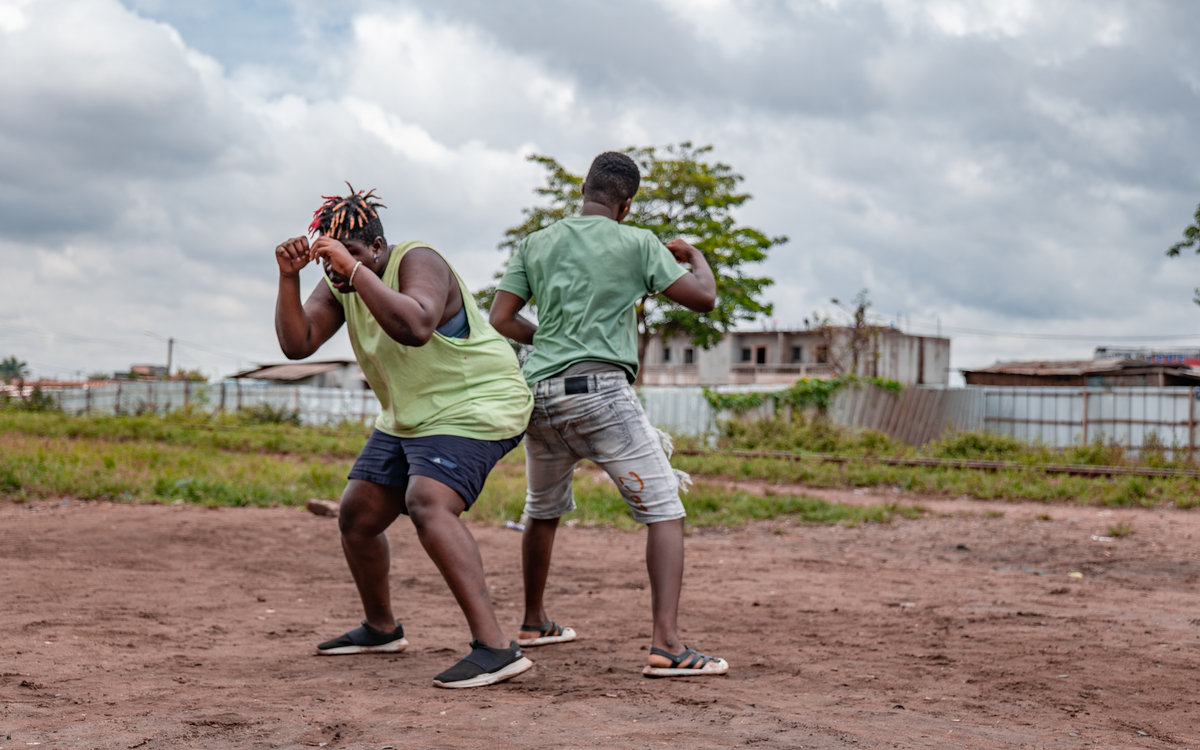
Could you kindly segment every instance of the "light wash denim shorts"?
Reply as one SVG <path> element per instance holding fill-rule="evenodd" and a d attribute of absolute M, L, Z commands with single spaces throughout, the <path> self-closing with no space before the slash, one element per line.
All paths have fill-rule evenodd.
<path fill-rule="evenodd" d="M 613 372 L 543 380 L 534 385 L 535 404 L 525 439 L 528 489 L 525 512 L 532 519 L 554 519 L 576 509 L 571 482 L 579 460 L 589 459 L 606 471 L 631 509 L 636 522 L 646 524 L 678 519 L 687 516 L 679 495 L 681 479 L 687 475 L 672 469 L 668 458 L 669 438 L 651 425 L 634 391 L 623 373 Z"/>

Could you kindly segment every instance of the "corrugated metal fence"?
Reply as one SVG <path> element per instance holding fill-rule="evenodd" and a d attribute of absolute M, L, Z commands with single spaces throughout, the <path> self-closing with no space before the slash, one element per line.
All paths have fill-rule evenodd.
<path fill-rule="evenodd" d="M 836 394 L 830 410 L 830 417 L 836 423 L 852 427 L 876 429 L 886 433 L 896 439 L 915 445 L 921 445 L 941 437 L 949 425 L 959 431 L 972 431 L 985 429 L 985 396 L 976 389 L 956 389 L 914 386 L 897 393 L 873 387 L 843 389 Z"/>
<path fill-rule="evenodd" d="M 78 414 L 126 414 L 163 413 L 187 407 L 207 412 L 226 411 L 241 411 L 247 408 L 268 406 L 276 410 L 284 409 L 297 412 L 304 424 L 327 424 L 345 421 L 367 422 L 380 412 L 379 402 L 372 391 L 302 386 L 279 386 L 245 383 L 239 379 L 214 384 L 173 381 L 132 381 L 91 388 L 75 388 L 52 392 L 52 396 L 62 411 Z"/>
<path fill-rule="evenodd" d="M 871 386 L 845 389 L 835 394 L 828 414 L 835 423 L 853 427 L 877 429 L 916 446 L 941 437 L 947 429 L 962 431 L 984 430 L 1058 448 L 1100 439 L 1137 450 L 1152 439 L 1169 449 L 1194 453 L 1198 447 L 1197 420 L 1200 416 L 1200 390 L 1186 387 L 1095 388 L 970 386 L 963 388 L 913 386 L 897 394 Z M 265 406 L 296 411 L 305 424 L 326 424 L 349 420 L 367 422 L 379 414 L 380 404 L 371 391 L 310 387 L 270 386 L 231 380 L 215 384 L 180 382 L 126 382 L 91 388 L 68 389 L 51 393 L 62 410 L 72 413 L 160 413 L 186 407 L 207 411 L 239 411 L 248 407 Z M 691 435 L 715 434 L 717 418 L 699 387 L 647 386 L 639 391 L 651 423 L 673 433 Z M 746 416 L 750 418 L 774 415 L 774 404 L 771 399 Z M 720 388 L 723 392 L 746 389 Z"/>
<path fill-rule="evenodd" d="M 1099 440 L 1137 449 L 1147 444 L 1151 435 L 1158 445 L 1193 455 L 1197 447 L 1196 421 L 1200 413 L 1197 403 L 1200 390 L 1187 387 L 1137 387 L 1119 388 L 1001 387 L 981 386 L 985 400 L 984 428 L 990 431 L 1052 446 L 1064 446 Z"/>
<path fill-rule="evenodd" d="M 1173 450 L 1195 452 L 1198 447 L 1197 420 L 1200 416 L 1200 389 L 1180 387 L 1094 388 L 970 386 L 961 388 L 915 386 L 898 394 L 874 387 L 849 388 L 836 393 L 828 413 L 833 422 L 852 427 L 877 429 L 916 446 L 940 438 L 947 430 L 964 431 L 984 430 L 1054 447 L 1063 447 L 1098 440 L 1116 443 L 1136 451 L 1146 444 L 1151 433 L 1158 444 Z M 716 431 L 716 418 L 699 388 L 642 388 L 642 399 L 652 423 L 681 434 L 700 435 Z M 775 413 L 771 400 L 746 416 L 752 418 Z"/>

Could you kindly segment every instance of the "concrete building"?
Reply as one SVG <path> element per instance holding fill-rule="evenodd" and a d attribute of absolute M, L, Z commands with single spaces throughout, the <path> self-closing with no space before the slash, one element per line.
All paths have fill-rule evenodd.
<path fill-rule="evenodd" d="M 948 385 L 950 339 L 910 335 L 893 328 L 861 329 L 833 328 L 816 330 L 730 332 L 712 348 L 705 350 L 695 346 L 687 338 L 673 337 L 665 340 L 657 333 L 648 344 L 643 365 L 643 384 L 648 385 L 750 385 L 791 384 L 804 377 L 830 378 L 839 374 L 853 372 L 861 376 L 893 379 L 905 385 L 927 384 Z"/>
<path fill-rule="evenodd" d="M 351 389 L 365 389 L 369 387 L 357 362 L 353 360 L 335 360 L 316 362 L 291 362 L 280 364 L 268 364 L 235 374 L 231 378 L 264 381 L 273 385 L 304 386 Z"/>

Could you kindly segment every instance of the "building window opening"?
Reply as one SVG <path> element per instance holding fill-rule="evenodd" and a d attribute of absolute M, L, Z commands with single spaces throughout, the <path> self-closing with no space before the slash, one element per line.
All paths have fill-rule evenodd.
<path fill-rule="evenodd" d="M 695 363 L 695 354 L 693 348 L 686 348 L 684 351 L 684 365 L 691 365 Z"/>
<path fill-rule="evenodd" d="M 791 350 L 791 363 L 803 363 L 803 351 L 802 347 L 797 346 L 793 346 Z"/>
<path fill-rule="evenodd" d="M 741 362 L 750 362 L 752 358 L 752 353 L 750 348 L 741 348 Z"/>
<path fill-rule="evenodd" d="M 821 346 L 816 349 L 816 362 L 820 364 L 824 364 L 828 363 L 828 346 Z"/>
<path fill-rule="evenodd" d="M 670 363 L 671 359 L 671 351 L 669 347 L 664 347 L 663 352 L 663 363 Z"/>
<path fill-rule="evenodd" d="M 766 355 L 767 351 L 765 347 L 758 347 L 756 351 L 755 363 L 759 365 L 766 365 Z"/>

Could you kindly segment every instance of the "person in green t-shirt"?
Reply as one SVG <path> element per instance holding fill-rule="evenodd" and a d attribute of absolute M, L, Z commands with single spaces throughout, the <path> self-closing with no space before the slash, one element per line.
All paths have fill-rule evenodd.
<path fill-rule="evenodd" d="M 525 441 L 528 489 L 525 512 L 529 519 L 522 542 L 526 614 L 516 643 L 527 647 L 573 640 L 576 632 L 549 620 L 543 601 L 556 529 L 561 516 L 575 508 L 571 479 L 578 461 L 587 458 L 608 472 L 638 521 L 648 525 L 646 556 L 652 592 L 653 636 L 645 675 L 660 677 L 726 673 L 727 661 L 694 651 L 678 640 L 677 617 L 684 559 L 683 520 L 686 514 L 678 493 L 682 476 L 669 464 L 669 439 L 650 424 L 631 385 L 638 372 L 636 302 L 644 296 L 660 293 L 694 311 L 707 312 L 715 308 L 715 277 L 700 251 L 679 238 L 664 246 L 650 231 L 621 224 L 629 212 L 641 178 L 636 164 L 625 154 L 606 152 L 595 159 L 585 180 L 581 216 L 564 219 L 525 238 L 515 250 L 499 286 L 489 317 L 495 329 L 512 339 L 535 347 L 522 369 L 536 399 Z M 531 297 L 537 300 L 537 325 L 519 314 Z"/>
<path fill-rule="evenodd" d="M 311 245 L 305 235 L 285 241 L 274 250 L 280 273 L 275 323 L 282 350 L 289 359 L 308 358 L 345 323 L 357 360 L 382 407 L 374 429 L 350 473 L 338 513 L 342 546 L 366 614 L 361 626 L 316 647 L 325 655 L 398 652 L 408 645 L 393 613 L 388 582 L 390 554 L 385 531 L 402 513 L 410 516 L 421 543 L 442 574 L 463 611 L 472 633 L 471 653 L 433 680 L 438 687 L 461 688 L 488 685 L 515 676 L 533 666 L 516 642 L 507 639 L 500 628 L 488 594 L 480 552 L 471 533 L 459 518 L 476 500 L 493 465 L 521 441 L 533 402 L 510 345 L 484 320 L 466 286 L 442 256 L 423 242 L 387 245 L 372 192 L 365 195 L 352 189 L 349 196 L 329 198 L 315 213 L 310 232 L 322 235 Z M 323 262 L 326 275 L 302 306 L 298 272 L 314 259 Z"/>

